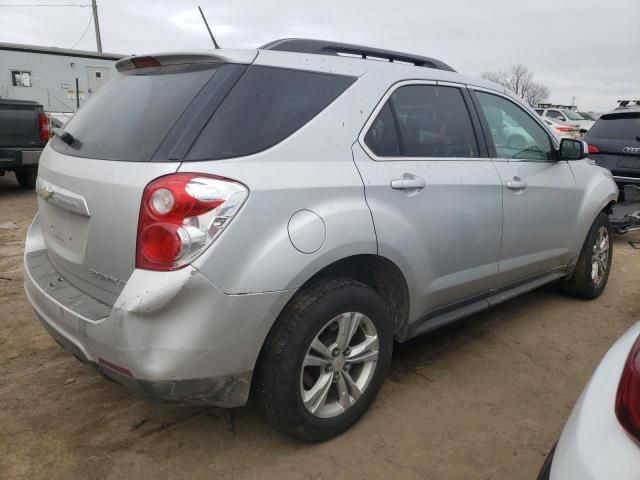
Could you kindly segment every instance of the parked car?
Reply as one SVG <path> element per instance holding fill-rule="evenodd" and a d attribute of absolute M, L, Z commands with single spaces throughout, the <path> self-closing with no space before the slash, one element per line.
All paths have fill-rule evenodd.
<path fill-rule="evenodd" d="M 584 118 L 581 114 L 576 111 L 568 109 L 550 108 L 537 108 L 536 112 L 542 116 L 566 123 L 579 126 L 582 134 L 586 133 L 593 125 L 594 121 Z"/>
<path fill-rule="evenodd" d="M 578 114 L 584 118 L 584 119 L 595 122 L 599 117 L 599 115 L 593 112 L 590 112 L 578 111 Z"/>
<path fill-rule="evenodd" d="M 497 84 L 459 74 L 440 60 L 360 46 L 297 39 L 277 41 L 257 50 L 224 50 L 131 57 L 116 63 L 117 74 L 55 136 L 43 152 L 38 181 L 38 213 L 26 236 L 25 291 L 43 325 L 59 343 L 112 379 L 149 398 L 236 408 L 245 403 L 251 390 L 274 427 L 306 441 L 326 440 L 350 427 L 368 409 L 388 372 L 394 340 L 402 342 L 555 280 L 570 292 L 584 298 L 596 298 L 605 288 L 611 265 L 611 238 L 607 212 L 618 195 L 610 173 L 587 159 L 584 142 L 556 138 L 531 109 Z M 528 134 L 524 145 L 513 148 L 500 133 L 507 116 Z"/>
<path fill-rule="evenodd" d="M 13 171 L 20 187 L 32 190 L 35 186 L 39 158 L 43 148 L 49 138 L 49 122 L 42 105 L 32 101 L 0 99 L 0 175 L 4 175 L 8 171 Z"/>
<path fill-rule="evenodd" d="M 607 353 L 591 378 L 575 406 L 561 434 L 555 450 L 551 451 L 545 462 L 538 478 L 540 480 L 598 480 L 603 479 L 636 480 L 640 471 L 640 322 L 626 332 Z"/>
<path fill-rule="evenodd" d="M 601 116 L 584 138 L 589 145 L 589 156 L 599 165 L 612 171 L 614 179 L 623 193 L 625 185 L 634 185 L 640 187 L 640 106 L 634 106 L 617 109 Z"/>
<path fill-rule="evenodd" d="M 573 125 L 558 121 L 552 119 L 546 116 L 543 120 L 552 130 L 555 134 L 561 138 L 571 138 L 578 139 L 582 137 L 582 134 L 578 125 Z"/>

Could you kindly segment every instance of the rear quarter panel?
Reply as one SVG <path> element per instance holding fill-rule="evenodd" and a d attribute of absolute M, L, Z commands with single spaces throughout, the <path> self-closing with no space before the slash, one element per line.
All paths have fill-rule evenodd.
<path fill-rule="evenodd" d="M 263 152 L 236 159 L 182 163 L 180 171 L 195 171 L 224 176 L 244 183 L 250 190 L 249 197 L 238 214 L 219 238 L 193 265 L 224 292 L 230 294 L 266 292 L 298 288 L 322 268 L 338 260 L 357 254 L 377 254 L 377 244 L 372 218 L 365 201 L 363 184 L 352 158 L 351 147 L 375 103 L 362 86 L 360 78 L 335 101 L 308 123 L 282 142 Z M 327 62 L 320 56 L 292 55 L 290 64 L 285 55 L 271 55 L 267 52 L 261 52 L 257 63 L 362 76 L 362 65 L 339 58 Z M 300 210 L 309 210 L 321 217 L 324 227 L 324 238 L 314 230 L 321 248 L 312 253 L 302 253 L 291 243 L 288 227 L 291 217 Z"/>

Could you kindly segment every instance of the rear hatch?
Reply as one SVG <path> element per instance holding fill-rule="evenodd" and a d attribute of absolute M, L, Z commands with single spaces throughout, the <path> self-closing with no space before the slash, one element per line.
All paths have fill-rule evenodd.
<path fill-rule="evenodd" d="M 611 170 L 617 176 L 640 178 L 640 108 L 633 111 L 618 111 L 603 115 L 590 130 L 584 139 L 590 146 L 590 156 L 600 165 Z"/>
<path fill-rule="evenodd" d="M 38 115 L 42 112 L 42 106 L 36 102 L 17 100 L 4 100 L 0 99 L 0 148 L 13 147 L 34 148 L 44 145 L 40 138 L 39 121 Z"/>
<path fill-rule="evenodd" d="M 39 219 L 49 257 L 56 268 L 71 284 L 105 303 L 113 304 L 135 267 L 137 229 L 141 198 L 145 186 L 157 177 L 175 172 L 180 165 L 180 161 L 216 105 L 236 82 L 246 66 L 229 62 L 223 55 L 172 56 L 140 57 L 118 61 L 119 74 L 106 85 L 66 124 L 64 131 L 51 140 L 41 157 L 37 189 L 38 197 Z"/>

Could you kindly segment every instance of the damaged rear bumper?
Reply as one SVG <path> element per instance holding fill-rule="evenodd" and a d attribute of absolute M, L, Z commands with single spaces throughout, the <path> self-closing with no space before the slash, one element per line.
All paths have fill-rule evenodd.
<path fill-rule="evenodd" d="M 171 272 L 155 272 L 135 269 L 113 306 L 107 305 L 78 290 L 57 272 L 38 238 L 39 225 L 36 219 L 28 235 L 24 262 L 25 292 L 40 321 L 55 340 L 82 361 L 91 365 L 105 376 L 129 388 L 147 399 L 182 403 L 236 407 L 245 404 L 248 398 L 253 370 L 263 343 L 272 324 L 295 290 L 251 294 L 228 295 L 222 292 L 196 269 L 190 266 Z"/>
<path fill-rule="evenodd" d="M 220 376 L 213 378 L 206 378 L 171 380 L 146 380 L 134 378 L 131 374 L 118 370 L 117 365 L 95 362 L 84 356 L 83 351 L 53 328 L 38 314 L 39 319 L 47 331 L 57 343 L 70 352 L 80 361 L 93 367 L 104 377 L 125 387 L 140 397 L 151 402 L 167 402 L 198 405 L 211 405 L 230 408 L 240 406 L 246 403 L 249 394 L 252 376 L 252 371 Z"/>

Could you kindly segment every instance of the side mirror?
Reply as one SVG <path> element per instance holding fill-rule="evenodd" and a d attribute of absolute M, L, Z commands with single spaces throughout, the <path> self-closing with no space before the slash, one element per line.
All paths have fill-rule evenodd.
<path fill-rule="evenodd" d="M 588 147 L 586 143 L 582 141 L 573 139 L 566 138 L 562 138 L 560 143 L 559 158 L 561 160 L 579 160 L 587 157 Z"/>

